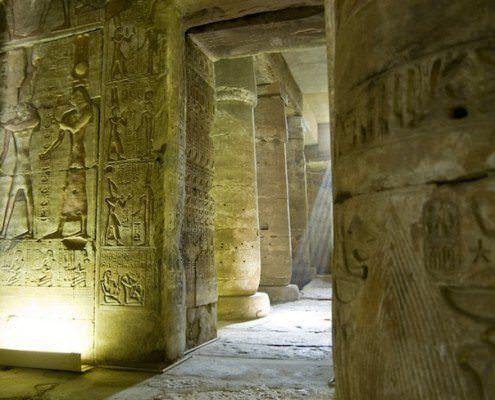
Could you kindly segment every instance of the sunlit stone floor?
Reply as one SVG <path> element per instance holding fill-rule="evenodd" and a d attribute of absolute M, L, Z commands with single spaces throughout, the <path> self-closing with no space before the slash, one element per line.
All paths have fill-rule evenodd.
<path fill-rule="evenodd" d="M 219 331 L 219 340 L 189 354 L 185 361 L 163 374 L 157 375 L 143 373 L 96 369 L 82 375 L 67 373 L 21 369 L 0 370 L 0 400 L 175 400 L 192 399 L 205 400 L 230 399 L 234 400 L 269 399 L 304 399 L 315 400 L 332 399 L 333 390 L 327 385 L 331 375 L 331 356 L 330 285 L 327 279 L 319 279 L 312 282 L 303 292 L 303 298 L 296 302 L 272 306 L 272 314 L 264 319 L 231 325 L 223 325 Z"/>

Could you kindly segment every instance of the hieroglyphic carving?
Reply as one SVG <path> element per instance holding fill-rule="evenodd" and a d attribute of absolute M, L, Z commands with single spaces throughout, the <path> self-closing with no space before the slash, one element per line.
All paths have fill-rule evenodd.
<path fill-rule="evenodd" d="M 430 57 L 426 57 L 407 65 L 388 70 L 358 86 L 352 96 L 356 100 L 351 107 L 337 117 L 337 155 L 341 156 L 368 146 L 375 146 L 413 133 L 411 128 L 416 128 L 429 123 L 434 114 L 441 114 L 444 118 L 458 119 L 467 118 L 470 112 L 469 107 L 478 107 L 474 99 L 482 93 L 488 94 L 495 86 L 495 45 L 488 43 L 481 48 L 468 50 L 461 47 Z M 486 76 L 488 84 L 483 84 L 477 77 L 481 73 Z M 484 113 L 490 110 L 479 110 Z"/>
<path fill-rule="evenodd" d="M 153 251 L 147 249 L 130 251 L 126 253 L 114 249 L 101 252 L 103 256 L 99 282 L 100 288 L 100 304 L 108 306 L 151 306 L 149 297 L 147 293 L 157 285 L 156 278 L 157 280 Z"/>
<path fill-rule="evenodd" d="M 150 246 L 150 232 L 153 209 L 153 192 L 151 184 L 152 165 L 139 163 L 137 164 L 125 164 L 118 166 L 110 166 L 106 168 L 106 186 L 104 190 L 104 199 L 106 208 L 102 214 L 104 218 L 103 233 L 104 237 L 103 242 L 105 246 L 126 246 L 130 247 L 143 246 Z"/>
<path fill-rule="evenodd" d="M 188 42 L 187 47 L 186 65 L 187 83 L 187 103 L 186 170 L 186 188 L 185 211 L 181 238 L 184 262 L 186 271 L 187 301 L 188 307 L 195 307 L 205 305 L 216 301 L 216 276 L 214 260 L 213 238 L 214 222 L 214 207 L 211 192 L 213 173 L 213 145 L 210 135 L 215 110 L 214 99 L 214 85 L 213 64 L 192 43 Z"/>
<path fill-rule="evenodd" d="M 137 12 L 128 18 L 126 12 L 118 18 L 111 20 L 109 24 L 108 41 L 110 45 L 108 76 L 108 81 L 119 81 L 133 77 L 162 75 L 167 72 L 164 67 L 166 54 L 166 43 L 163 34 L 158 31 L 147 23 L 146 2 L 141 2 L 135 5 L 138 8 L 142 8 L 141 12 Z"/>
<path fill-rule="evenodd" d="M 127 82 L 109 86 L 107 108 L 109 110 L 105 130 L 107 138 L 106 143 L 106 157 L 109 162 L 128 160 L 136 160 L 150 157 L 152 152 L 153 144 L 155 109 L 154 105 L 155 97 L 154 91 L 149 87 L 149 83 L 143 80 L 139 80 L 135 82 Z"/>
<path fill-rule="evenodd" d="M 69 250 L 60 241 L 40 242 L 25 240 L 11 247 L 6 244 L 0 247 L 0 286 L 37 287 L 84 288 L 93 286 L 94 272 L 94 252 L 89 244 L 80 250 Z"/>
<path fill-rule="evenodd" d="M 460 250 L 460 233 L 459 210 L 455 203 L 447 199 L 440 198 L 438 199 L 433 199 L 426 203 L 423 210 L 423 214 L 425 233 L 425 246 L 424 250 L 425 264 L 429 272 L 434 276 L 438 278 L 448 278 L 457 275 L 461 269 Z"/>

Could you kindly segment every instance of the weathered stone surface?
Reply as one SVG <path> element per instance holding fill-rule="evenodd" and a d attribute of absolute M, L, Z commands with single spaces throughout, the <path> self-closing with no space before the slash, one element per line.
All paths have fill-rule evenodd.
<path fill-rule="evenodd" d="M 216 337 L 216 303 L 218 298 L 217 275 L 214 257 L 214 219 L 215 213 L 214 202 L 211 192 L 213 184 L 213 145 L 211 134 L 215 112 L 215 80 L 213 64 L 189 39 L 186 43 L 186 78 L 187 86 L 186 93 L 187 99 L 186 122 L 186 181 L 185 215 L 183 220 L 181 246 L 186 278 L 186 301 L 188 309 L 187 344 L 189 349 Z"/>
<path fill-rule="evenodd" d="M 336 252 L 332 272 L 334 276 L 335 359 L 338 396 L 344 399 L 489 399 L 495 396 L 493 382 L 495 378 L 493 340 L 495 300 L 495 272 L 491 253 L 495 246 L 492 230 L 494 219 L 493 135 L 494 29 L 495 4 L 489 1 L 430 2 L 424 0 L 335 2 L 336 41 L 335 46 L 335 115 L 337 127 L 334 134 L 336 209 Z"/>
<path fill-rule="evenodd" d="M 257 182 L 253 108 L 256 104 L 256 87 L 252 57 L 229 60 L 223 60 L 215 63 L 217 98 L 217 112 L 212 136 L 215 150 L 215 174 L 212 193 L 217 206 L 215 222 L 215 247 L 219 284 L 219 319 L 251 319 L 265 316 L 269 311 L 270 305 L 268 297 L 264 294 L 256 293 L 260 282 L 261 265 L 260 260 L 260 241 L 258 215 Z"/>
<path fill-rule="evenodd" d="M 286 151 L 286 145 L 288 136 L 285 109 L 285 102 L 279 85 L 278 90 L 273 84 L 265 91 L 266 95 L 258 98 L 258 105 L 255 111 L 256 139 L 256 150 L 258 173 L 258 195 L 261 236 L 261 286 L 285 286 L 290 283 L 292 271 L 292 258 L 287 174 Z"/>
<path fill-rule="evenodd" d="M 223 60 L 215 64 L 217 80 L 217 106 L 218 110 L 212 135 L 215 149 L 215 175 L 213 185 L 213 196 L 217 205 L 215 224 L 215 239 L 216 257 L 219 279 L 219 296 L 249 296 L 255 294 L 259 285 L 260 275 L 260 245 L 257 208 L 257 192 L 254 143 L 254 127 L 253 110 L 256 93 L 254 78 L 253 62 L 251 57 L 233 60 Z"/>

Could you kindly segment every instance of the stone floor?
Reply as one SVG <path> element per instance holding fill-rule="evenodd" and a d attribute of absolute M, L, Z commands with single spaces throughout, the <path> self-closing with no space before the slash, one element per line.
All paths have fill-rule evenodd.
<path fill-rule="evenodd" d="M 95 369 L 83 375 L 46 371 L 19 369 L 0 371 L 0 400 L 169 400 L 274 399 L 287 400 L 291 399 L 326 400 L 332 398 L 333 392 L 327 383 L 331 377 L 331 334 L 330 285 L 328 279 L 324 277 L 314 281 L 304 289 L 302 300 L 273 306 L 270 316 L 256 321 L 221 326 L 218 340 L 189 354 L 185 360 L 165 373 L 158 375 L 101 369 Z"/>

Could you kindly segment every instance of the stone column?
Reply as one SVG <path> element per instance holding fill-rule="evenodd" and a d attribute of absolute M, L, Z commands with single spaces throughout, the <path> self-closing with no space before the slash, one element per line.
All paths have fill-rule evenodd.
<path fill-rule="evenodd" d="M 269 297 L 264 293 L 257 293 L 260 280 L 260 243 L 258 213 L 256 170 L 256 160 L 254 144 L 254 121 L 253 110 L 257 100 L 253 61 L 251 57 L 231 60 L 221 60 L 215 64 L 217 100 L 217 111 L 212 135 L 214 147 L 215 172 L 212 193 L 216 207 L 215 230 L 215 260 L 218 272 L 219 294 L 218 311 L 220 319 L 246 320 L 266 316 L 270 309 Z"/>
<path fill-rule="evenodd" d="M 261 286 L 263 291 L 268 293 L 272 301 L 287 301 L 296 300 L 299 296 L 297 285 L 290 285 L 292 273 L 292 259 L 291 240 L 286 155 L 286 147 L 288 136 L 285 109 L 286 103 L 285 94 L 280 84 L 271 84 L 258 87 L 259 94 L 258 103 L 255 114 L 256 136 L 256 151 L 258 171 L 258 193 L 261 236 Z"/>
<path fill-rule="evenodd" d="M 427 0 L 383 0 L 362 2 L 336 2 L 336 20 L 329 24 L 336 28 L 335 59 L 335 99 L 334 172 L 336 215 L 336 242 L 334 265 L 334 317 L 336 381 L 339 399 L 368 400 L 416 399 L 485 400 L 495 398 L 495 177 L 494 125 L 495 119 L 495 2 L 488 0 L 431 1 Z"/>
<path fill-rule="evenodd" d="M 309 242 L 306 235 L 308 220 L 308 205 L 306 171 L 306 162 L 304 150 L 304 138 L 305 122 L 303 116 L 291 116 L 287 118 L 289 137 L 287 148 L 287 166 L 289 189 L 290 223 L 292 251 L 292 283 L 296 284 L 300 289 L 309 283 L 316 273 L 316 269 L 311 266 L 309 260 Z"/>

